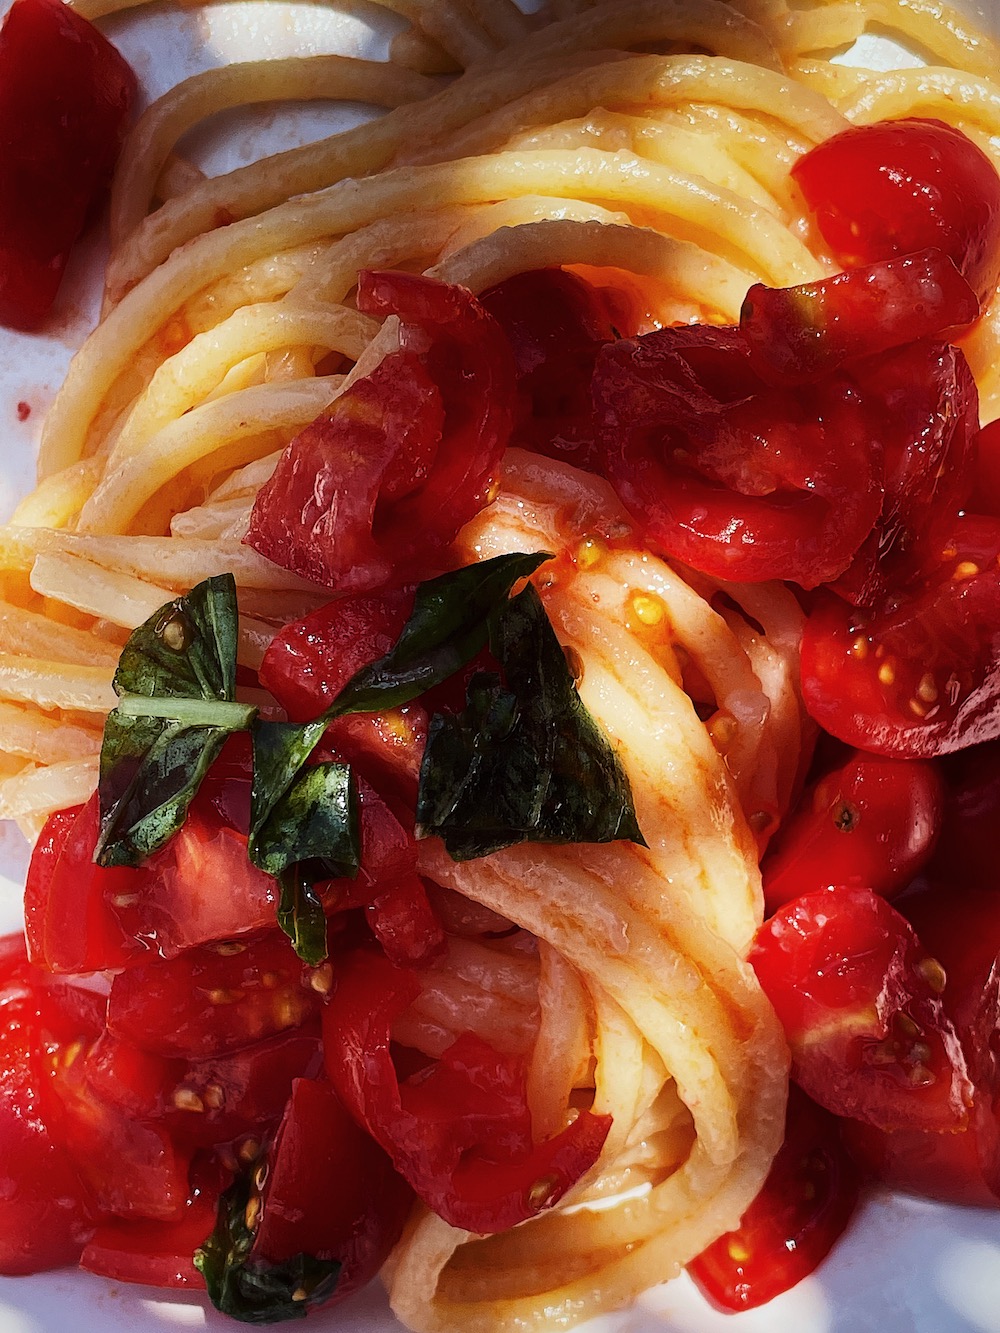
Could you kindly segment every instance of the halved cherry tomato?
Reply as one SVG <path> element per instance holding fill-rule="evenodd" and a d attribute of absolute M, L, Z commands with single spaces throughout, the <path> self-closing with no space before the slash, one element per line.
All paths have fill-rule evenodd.
<path fill-rule="evenodd" d="M 842 573 L 874 524 L 882 507 L 882 455 L 867 401 L 852 380 L 836 373 L 802 389 L 768 387 L 751 368 L 740 330 L 683 325 L 604 346 L 597 359 L 593 387 L 606 475 L 655 547 L 714 576 L 747 581 L 790 579 L 809 589 Z"/>
<path fill-rule="evenodd" d="M 43 974 L 28 964 L 22 938 L 12 936 L 0 942 L 0 1205 L 0 1273 L 12 1275 L 30 1273 L 75 1262 L 94 1228 L 91 1203 L 73 1160 L 53 1123 L 56 1107 L 51 1088 L 53 1064 L 78 1041 L 94 1036 L 97 1014 L 87 995 L 66 986 L 47 987 Z"/>
<path fill-rule="evenodd" d="M 785 1138 L 762 1189 L 743 1216 L 738 1229 L 724 1234 L 687 1267 L 689 1273 L 705 1296 L 720 1309 L 736 1311 L 755 1308 L 787 1290 L 816 1269 L 846 1228 L 856 1207 L 859 1191 L 859 1173 L 841 1143 L 837 1120 L 793 1085 L 790 1089 Z"/>
<path fill-rule="evenodd" d="M 827 731 L 849 744 L 889 756 L 918 758 L 947 753 L 1000 735 L 1000 585 L 996 572 L 1000 553 L 1000 521 L 968 515 L 959 521 L 937 567 L 904 594 L 887 600 L 870 612 L 852 608 L 833 596 L 817 601 L 804 630 L 801 661 L 803 694 L 808 711 Z"/>
<path fill-rule="evenodd" d="M 201 1061 L 302 1025 L 317 1014 L 320 996 L 311 984 L 313 970 L 299 960 L 286 936 L 277 930 L 245 941 L 189 950 L 173 959 L 157 959 L 137 964 L 114 978 L 108 1003 L 108 1029 L 113 1035 L 158 1055 Z"/>
<path fill-rule="evenodd" d="M 920 1128 L 950 1132 L 967 1127 L 972 1086 L 959 1038 L 940 999 L 939 966 L 927 956 L 909 923 L 882 898 L 868 890 L 839 887 L 805 895 L 784 906 L 760 928 L 749 958 L 784 1028 L 792 1054 L 792 1076 L 811 1097 L 832 1112 L 870 1123 L 881 1129 Z"/>
<path fill-rule="evenodd" d="M 0 264 L 0 322 L 18 328 L 36 328 L 52 306 L 71 248 L 109 184 L 138 86 L 132 70 L 115 48 L 85 19 L 58 0 L 15 0 L 0 31 Z"/>
<path fill-rule="evenodd" d="M 960 131 L 937 120 L 910 118 L 852 127 L 818 145 L 798 160 L 791 173 L 815 216 L 819 229 L 840 263 L 851 268 L 934 247 L 949 255 L 981 300 L 994 294 L 1000 269 L 1000 179 L 989 158 Z"/>
<path fill-rule="evenodd" d="M 863 357 L 971 324 L 979 315 L 979 301 L 949 256 L 934 248 L 850 270 L 827 279 L 790 288 L 772 289 L 758 283 L 750 288 L 741 311 L 740 324 L 754 369 L 768 382 L 795 384 L 817 380 L 849 359 Z"/>
<path fill-rule="evenodd" d="M 258 1229 L 250 1258 L 278 1263 L 304 1253 L 319 1259 L 337 1259 L 342 1265 L 331 1305 L 339 1302 L 374 1278 L 398 1238 L 412 1202 L 412 1190 L 393 1168 L 388 1156 L 349 1116 L 329 1084 L 303 1079 L 296 1080 L 282 1123 L 268 1155 L 268 1170 Z"/>
<path fill-rule="evenodd" d="M 383 585 L 400 566 L 417 575 L 428 571 L 462 525 L 488 503 L 490 490 L 510 435 L 515 387 L 512 353 L 497 324 L 466 289 L 407 273 L 366 273 L 359 276 L 358 306 L 369 314 L 400 316 L 400 347 L 338 398 L 329 410 L 289 444 L 273 476 L 256 498 L 246 542 L 282 567 L 342 592 L 361 591 Z"/>
<path fill-rule="evenodd" d="M 83 806 L 55 813 L 46 821 L 32 854 L 26 883 L 24 908 L 27 938 L 32 961 L 54 973 L 78 974 L 124 967 L 144 949 L 141 943 L 130 938 L 113 909 L 116 901 L 129 901 L 142 879 L 141 872 L 128 867 L 102 868 L 92 861 L 100 821 L 96 794 Z"/>
<path fill-rule="evenodd" d="M 905 887 L 930 858 L 941 825 L 943 801 L 942 781 L 937 769 L 930 762 L 886 760 L 857 751 L 805 790 L 796 808 L 771 844 L 762 866 L 766 909 L 770 913 L 798 896 L 836 885 L 870 888 L 888 899 Z"/>
<path fill-rule="evenodd" d="M 545 1142 L 533 1143 L 526 1096 L 524 1063 L 519 1057 L 502 1055 L 469 1031 L 458 1038 L 442 1057 L 401 1082 L 390 1052 L 392 1024 L 420 990 L 414 973 L 395 967 L 374 951 L 358 950 L 344 959 L 337 972 L 335 988 L 324 1014 L 324 1043 L 327 1072 L 336 1091 L 351 1114 L 389 1154 L 396 1168 L 430 1207 L 452 1225 L 484 1234 L 505 1230 L 551 1206 L 595 1162 L 610 1128 L 610 1117 L 583 1111 L 565 1130 Z"/>

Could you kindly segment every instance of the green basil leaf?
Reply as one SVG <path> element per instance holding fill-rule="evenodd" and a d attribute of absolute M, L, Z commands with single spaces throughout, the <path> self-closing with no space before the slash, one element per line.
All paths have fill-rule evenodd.
<path fill-rule="evenodd" d="M 234 704 L 238 618 L 235 584 L 231 574 L 209 578 L 185 596 L 168 603 L 134 631 L 123 649 L 112 686 L 122 701 L 106 721 L 102 745 L 99 782 L 100 830 L 94 858 L 102 865 L 137 865 L 165 845 L 181 825 L 201 782 L 231 732 L 245 728 L 254 711 Z"/>
<path fill-rule="evenodd" d="M 328 956 L 327 921 L 323 904 L 315 888 L 314 872 L 305 864 L 299 863 L 290 867 L 279 875 L 280 895 L 277 918 L 280 927 L 290 940 L 298 957 L 312 967 L 319 966 Z"/>
<path fill-rule="evenodd" d="M 508 601 L 512 585 L 531 574 L 552 555 L 546 553 L 512 553 L 467 566 L 422 583 L 417 588 L 413 610 L 395 646 L 386 655 L 357 672 L 344 687 L 324 716 L 330 719 L 352 713 L 384 711 L 411 701 L 428 689 L 443 682 L 472 660 L 488 641 L 488 621 L 497 608 Z"/>
<path fill-rule="evenodd" d="M 303 1253 L 277 1264 L 252 1256 L 260 1198 L 255 1182 L 254 1166 L 239 1176 L 220 1198 L 216 1228 L 194 1255 L 194 1266 L 203 1274 L 210 1299 L 219 1311 L 248 1324 L 266 1324 L 304 1318 L 310 1308 L 320 1306 L 330 1299 L 336 1289 L 341 1267 L 339 1261 L 318 1259 Z"/>
<path fill-rule="evenodd" d="M 645 846 L 636 818 L 628 779 L 611 744 L 578 697 L 563 651 L 532 585 L 496 611 L 490 622 L 489 647 L 505 671 L 505 685 L 492 673 L 477 673 L 468 684 L 466 709 L 460 714 L 433 716 L 420 774 L 417 808 L 417 836 L 441 836 L 449 855 L 459 862 L 527 841 L 552 843 L 605 842 L 626 838 Z"/>

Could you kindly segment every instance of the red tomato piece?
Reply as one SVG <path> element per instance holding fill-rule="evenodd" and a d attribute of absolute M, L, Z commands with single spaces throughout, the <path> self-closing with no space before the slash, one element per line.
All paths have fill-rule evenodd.
<path fill-rule="evenodd" d="M 885 498 L 877 523 L 847 570 L 833 586 L 839 594 L 856 605 L 873 605 L 888 592 L 897 592 L 925 567 L 936 565 L 974 486 L 979 393 L 966 359 L 960 349 L 941 343 L 918 342 L 870 359 L 852 369 L 862 383 L 869 402 L 877 402 L 877 434 L 883 444 L 885 463 Z"/>
<path fill-rule="evenodd" d="M 997 830 L 1000 825 L 1000 742 L 994 741 L 957 752 L 941 761 L 941 769 L 945 778 L 945 796 L 941 833 L 929 873 L 931 879 L 955 885 L 989 889 L 995 884 L 997 873 Z"/>
<path fill-rule="evenodd" d="M 189 950 L 175 958 L 137 964 L 114 978 L 108 1003 L 108 1031 L 121 1039 L 161 1056 L 201 1060 L 243 1047 L 305 1023 L 316 1016 L 320 997 L 311 984 L 313 971 L 297 958 L 287 937 L 276 930 L 251 940 Z"/>
<path fill-rule="evenodd" d="M 970 505 L 973 512 L 1000 518 L 1000 418 L 984 426 L 976 438 L 975 450 L 976 462 L 975 483 Z"/>
<path fill-rule="evenodd" d="M 291 442 L 255 503 L 246 541 L 274 562 L 316 582 L 347 592 L 362 591 L 383 585 L 398 567 L 427 572 L 464 523 L 486 506 L 511 429 L 514 377 L 511 352 L 498 326 L 467 290 L 413 274 L 361 273 L 357 305 L 369 314 L 400 316 L 400 350 L 389 354 L 369 375 L 358 380 L 325 413 Z"/>
<path fill-rule="evenodd" d="M 928 250 L 851 270 L 821 281 L 777 290 L 758 284 L 750 288 L 741 310 L 740 327 L 746 339 L 752 366 L 768 383 L 795 384 L 817 380 L 849 359 L 866 356 L 971 324 L 979 315 L 979 301 L 950 258 L 939 250 Z"/>
<path fill-rule="evenodd" d="M 950 257 L 980 298 L 985 300 L 995 292 L 1000 266 L 1000 179 L 989 158 L 960 131 L 937 120 L 911 118 L 852 127 L 822 143 L 800 158 L 791 172 L 837 260 L 849 268 L 937 247 Z"/>
<path fill-rule="evenodd" d="M 80 1008 L 70 987 L 47 988 L 43 974 L 29 965 L 20 936 L 0 941 L 0 1181 L 0 1274 L 27 1274 L 75 1262 L 93 1229 L 93 1216 L 87 1192 L 54 1122 L 55 1107 L 51 1091 L 52 1069 L 66 1048 L 93 1035 L 96 1016 L 85 997 Z"/>
<path fill-rule="evenodd" d="M 328 1083 L 301 1079 L 295 1081 L 282 1123 L 268 1155 L 268 1172 L 260 1222 L 250 1258 L 279 1263 L 304 1253 L 323 1260 L 337 1259 L 342 1265 L 331 1305 L 338 1303 L 374 1278 L 400 1234 L 414 1196 L 405 1181 L 394 1171 L 389 1157 L 351 1118 Z"/>
<path fill-rule="evenodd" d="M 46 822 L 33 851 L 25 888 L 25 916 L 28 945 L 32 960 L 50 972 L 73 974 L 116 969 L 127 965 L 143 947 L 124 931 L 114 910 L 115 902 L 130 900 L 143 876 L 129 867 L 102 868 L 92 861 L 100 821 L 96 794 L 83 806 L 53 814 Z"/>
<path fill-rule="evenodd" d="M 107 1219 L 100 1222 L 80 1258 L 80 1267 L 109 1279 L 171 1289 L 204 1287 L 204 1278 L 193 1266 L 193 1253 L 214 1228 L 218 1196 L 225 1183 L 222 1173 L 215 1164 L 196 1162 L 192 1169 L 193 1182 L 183 1209 L 176 1219 L 169 1221 Z"/>
<path fill-rule="evenodd" d="M 803 695 L 808 710 L 826 731 L 851 745 L 893 757 L 918 758 L 951 752 L 1000 735 L 1000 592 L 996 566 L 1000 551 L 1000 521 L 970 516 L 960 520 L 938 566 L 904 595 L 889 599 L 871 611 L 853 609 L 835 597 L 818 599 L 804 629 L 801 664 Z"/>
<path fill-rule="evenodd" d="M 931 762 L 887 760 L 855 751 L 849 758 L 804 791 L 795 810 L 771 844 L 762 865 L 766 909 L 770 913 L 799 896 L 836 885 L 869 888 L 887 898 L 902 890 L 927 862 L 933 850 L 941 826 L 943 802 L 942 780 Z"/>
<path fill-rule="evenodd" d="M 869 406 L 851 379 L 835 374 L 802 389 L 768 387 L 751 368 L 740 330 L 685 325 L 619 341 L 602 348 L 595 371 L 594 395 L 607 476 L 654 546 L 714 576 L 753 582 L 780 577 L 810 588 L 841 574 L 876 522 L 882 503 L 882 457 Z"/>
<path fill-rule="evenodd" d="M 599 469 L 590 385 L 598 350 L 617 336 L 634 334 L 634 320 L 623 298 L 612 289 L 595 287 L 578 275 L 555 267 L 515 275 L 480 295 L 481 304 L 497 320 L 511 346 L 516 366 L 518 411 L 511 444 L 590 470 Z"/>
<path fill-rule="evenodd" d="M 129 64 L 92 24 L 57 0 L 15 0 L 0 31 L 0 266 L 0 322 L 16 328 L 35 328 L 52 306 L 72 246 L 109 185 L 138 85 Z"/>
<path fill-rule="evenodd" d="M 972 1087 L 960 1041 L 940 999 L 939 965 L 927 956 L 909 923 L 882 898 L 868 890 L 839 887 L 805 895 L 784 906 L 760 928 L 749 958 L 783 1025 L 792 1055 L 792 1075 L 808 1095 L 831 1111 L 889 1130 L 919 1128 L 951 1132 L 967 1127 Z"/>
<path fill-rule="evenodd" d="M 848 1225 L 860 1194 L 858 1172 L 840 1141 L 838 1121 L 792 1085 L 790 1089 L 785 1138 L 762 1189 L 744 1215 L 737 1229 L 723 1235 L 688 1266 L 688 1272 L 706 1297 L 722 1310 L 737 1311 L 758 1307 L 796 1284 L 816 1269 Z"/>
<path fill-rule="evenodd" d="M 525 1087 L 526 1068 L 520 1058 L 499 1053 L 471 1033 L 465 1033 L 438 1059 L 401 1083 L 390 1053 L 392 1023 L 420 990 L 414 973 L 394 966 L 374 952 L 357 951 L 342 961 L 324 1018 L 324 1048 L 328 1075 L 344 1105 L 390 1156 L 396 1168 L 428 1206 L 452 1225 L 486 1235 L 509 1228 L 551 1206 L 596 1160 L 610 1127 L 610 1117 L 583 1111 L 564 1131 L 545 1142 L 533 1143 Z"/>

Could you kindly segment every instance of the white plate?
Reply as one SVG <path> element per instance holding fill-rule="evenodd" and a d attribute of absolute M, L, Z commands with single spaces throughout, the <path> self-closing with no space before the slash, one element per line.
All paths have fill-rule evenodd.
<path fill-rule="evenodd" d="M 760 1310 L 729 1317 L 711 1311 L 685 1277 L 647 1293 L 633 1310 L 589 1322 L 580 1333 L 918 1333 L 1000 1333 L 1000 1212 L 944 1207 L 889 1195 L 871 1197 L 820 1272 Z M 252 5 L 219 4 L 197 11 L 142 10 L 141 20 L 117 19 L 105 26 L 136 68 L 147 96 L 155 96 L 194 71 L 231 60 L 290 54 L 295 48 L 292 30 L 307 31 L 316 50 L 378 56 L 391 25 L 377 26 L 315 6 L 263 2 Z M 76 258 L 47 333 L 30 337 L 0 330 L 0 436 L 5 443 L 0 469 L 0 519 L 6 519 L 17 497 L 30 486 L 39 425 L 71 358 L 95 316 L 102 243 L 93 238 Z M 160 1333 L 179 1328 L 233 1329 L 235 1325 L 212 1310 L 202 1296 L 180 1293 L 165 1302 L 147 1288 L 131 1287 L 73 1271 L 0 1281 L 0 1333 Z M 300 114 L 295 123 L 270 112 L 239 118 L 237 143 L 221 151 L 217 137 L 203 135 L 191 151 L 211 171 L 234 165 L 264 139 L 274 149 L 348 123 L 351 110 Z M 377 1284 L 342 1308 L 309 1318 L 312 1331 L 347 1329 L 354 1333 L 401 1333 Z M 18 928 L 27 848 L 15 829 L 0 824 L 0 930 Z M 879 39 L 865 45 L 864 58 L 888 67 L 902 62 L 898 49 Z M 981 0 L 966 7 L 1000 32 L 999 0 Z M 22 402 L 31 408 L 26 420 L 17 409 Z"/>

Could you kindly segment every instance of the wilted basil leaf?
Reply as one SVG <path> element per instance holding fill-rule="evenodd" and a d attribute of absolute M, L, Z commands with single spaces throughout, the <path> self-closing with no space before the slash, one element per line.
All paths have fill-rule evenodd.
<path fill-rule="evenodd" d="M 112 685 L 122 701 L 106 721 L 101 754 L 99 792 L 101 823 L 95 858 L 101 865 L 137 865 L 164 845 L 180 827 L 199 785 L 230 734 L 247 726 L 255 710 L 234 703 L 238 618 L 234 580 L 230 574 L 204 580 L 188 594 L 164 606 L 133 632 L 122 652 Z"/>
<path fill-rule="evenodd" d="M 248 1225 L 248 1218 L 259 1217 L 259 1207 L 247 1207 L 258 1198 L 252 1167 L 239 1176 L 220 1198 L 216 1228 L 194 1255 L 194 1266 L 203 1274 L 210 1299 L 218 1310 L 242 1322 L 264 1324 L 304 1318 L 310 1308 L 324 1304 L 334 1294 L 342 1265 L 334 1260 L 321 1260 L 302 1253 L 280 1263 L 271 1263 L 251 1255 L 257 1227 Z"/>
<path fill-rule="evenodd" d="M 490 622 L 489 647 L 505 671 L 505 685 L 495 674 L 479 673 L 469 683 L 467 708 L 460 714 L 433 716 L 420 774 L 417 808 L 417 836 L 440 835 L 451 858 L 462 862 L 525 841 L 554 843 L 603 842 L 625 839 L 646 845 L 637 824 L 629 782 L 610 742 L 581 702 L 561 648 L 536 591 L 531 585 L 496 611 Z"/>
<path fill-rule="evenodd" d="M 403 705 L 444 681 L 468 664 L 487 643 L 489 617 L 507 602 L 513 585 L 553 557 L 547 553 L 511 553 L 473 564 L 418 585 L 413 610 L 395 646 L 385 656 L 358 671 L 341 691 L 325 715 L 329 719 L 352 713 L 382 711 Z"/>

